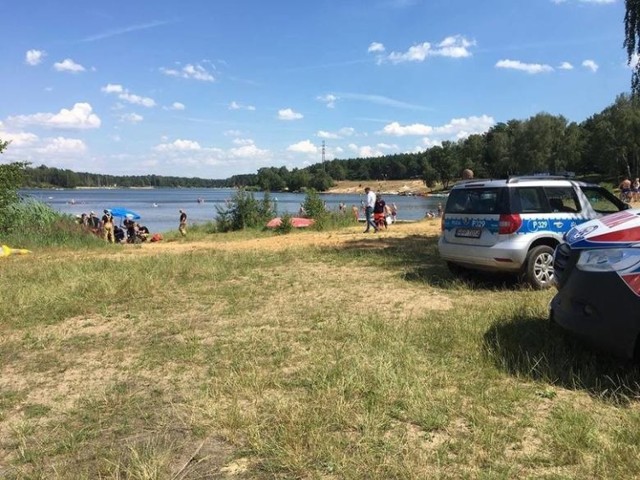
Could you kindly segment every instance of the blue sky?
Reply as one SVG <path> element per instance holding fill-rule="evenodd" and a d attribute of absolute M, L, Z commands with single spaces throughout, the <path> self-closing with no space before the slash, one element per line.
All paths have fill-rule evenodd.
<path fill-rule="evenodd" d="M 0 0 L 4 20 L 0 35 L 3 55 L 0 65 L 0 139 L 13 141 L 0 162 L 24 161 L 80 171 L 130 175 L 149 174 L 226 178 L 234 174 L 253 173 L 263 166 L 303 167 L 321 161 L 323 140 L 326 146 L 325 159 L 363 157 L 424 150 L 445 140 L 454 140 L 485 131 L 497 122 L 527 118 L 542 111 L 560 115 L 578 123 L 612 103 L 617 95 L 629 90 L 631 72 L 623 48 L 623 0 L 165 0 L 111 1 L 61 0 Z"/>

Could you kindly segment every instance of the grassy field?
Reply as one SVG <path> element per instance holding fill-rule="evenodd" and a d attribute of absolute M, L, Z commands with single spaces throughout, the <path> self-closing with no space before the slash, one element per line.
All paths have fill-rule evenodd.
<path fill-rule="evenodd" d="M 531 291 L 505 279 L 453 279 L 436 253 L 438 222 L 428 221 L 391 227 L 387 233 L 363 235 L 360 227 L 330 232 L 298 232 L 281 237 L 264 234 L 205 235 L 145 246 L 115 246 L 97 250 L 42 250 L 30 256 L 5 258 L 0 268 L 0 478 L 71 479 L 322 478 L 631 478 L 640 476 L 640 375 L 636 366 L 596 354 L 548 325 L 547 306 L 553 291 Z"/>

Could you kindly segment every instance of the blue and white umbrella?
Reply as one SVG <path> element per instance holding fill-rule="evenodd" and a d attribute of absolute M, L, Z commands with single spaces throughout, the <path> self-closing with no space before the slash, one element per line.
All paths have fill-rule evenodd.
<path fill-rule="evenodd" d="M 122 207 L 114 207 L 109 210 L 112 216 L 117 217 L 125 218 L 131 220 L 137 220 L 141 218 L 139 214 L 129 209 Z"/>

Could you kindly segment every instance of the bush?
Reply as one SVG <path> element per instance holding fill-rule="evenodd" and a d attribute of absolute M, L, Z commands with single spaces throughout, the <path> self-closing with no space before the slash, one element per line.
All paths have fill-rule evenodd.
<path fill-rule="evenodd" d="M 27 163 L 12 163 L 5 165 L 0 165 L 0 232 L 5 228 L 8 221 L 8 208 L 13 205 L 19 202 L 17 191 L 22 182 L 24 171 L 26 167 Z M 0 141 L 0 154 L 6 148 L 7 142 Z"/>
<path fill-rule="evenodd" d="M 315 220 L 313 228 L 318 231 L 335 229 L 353 226 L 353 219 L 350 215 L 346 215 L 340 212 L 327 212 L 326 214 L 321 216 Z"/>
<path fill-rule="evenodd" d="M 275 229 L 276 234 L 290 234 L 293 229 L 292 221 L 291 220 L 292 217 L 288 212 L 281 217 L 281 223 Z"/>
<path fill-rule="evenodd" d="M 5 210 L 3 217 L 3 225 L 0 230 L 1 238 L 1 243 L 18 248 L 29 248 L 47 246 L 63 246 L 90 247 L 103 246 L 104 242 L 77 223 L 73 217 L 55 212 L 48 205 L 32 200 L 26 200 L 10 204 Z"/>
<path fill-rule="evenodd" d="M 303 203 L 303 207 L 307 216 L 317 221 L 328 214 L 328 213 L 324 205 L 324 202 L 319 195 L 318 192 L 312 189 L 308 189 L 306 193 L 305 199 Z"/>
<path fill-rule="evenodd" d="M 217 230 L 221 232 L 225 232 L 252 228 L 263 227 L 269 220 L 275 216 L 275 207 L 270 195 L 267 191 L 261 201 L 256 200 L 253 194 L 243 189 L 239 189 L 227 204 L 226 208 L 216 206 L 217 216 L 216 215 Z"/>

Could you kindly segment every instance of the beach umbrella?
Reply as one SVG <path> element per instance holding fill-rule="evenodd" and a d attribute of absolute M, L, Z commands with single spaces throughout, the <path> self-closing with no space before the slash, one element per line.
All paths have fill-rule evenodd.
<path fill-rule="evenodd" d="M 114 207 L 109 209 L 112 216 L 117 217 L 125 218 L 131 220 L 137 220 L 141 218 L 139 214 L 129 209 L 122 207 Z"/>

